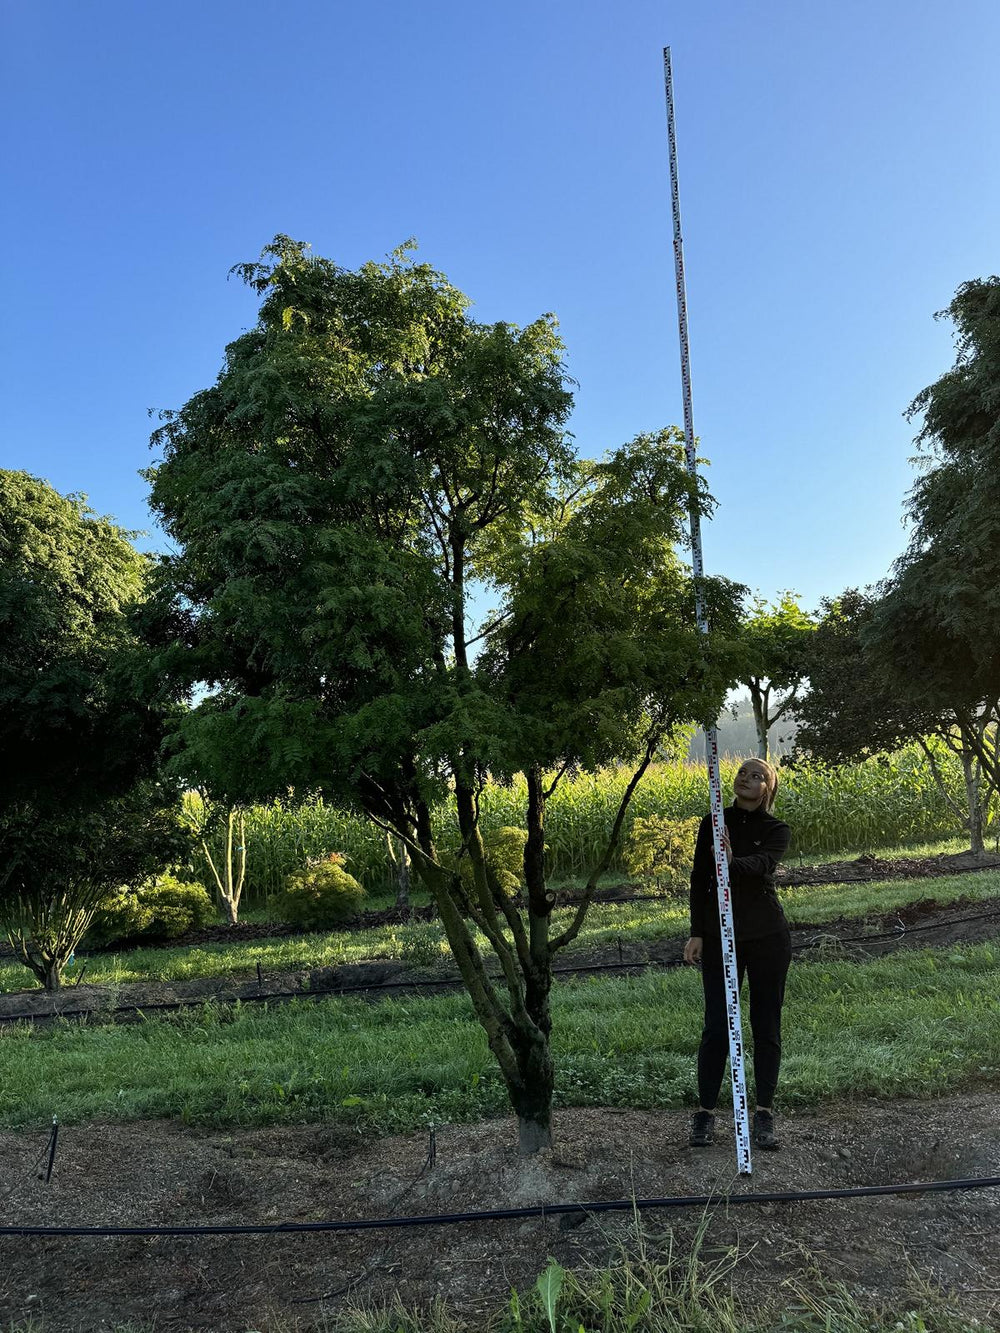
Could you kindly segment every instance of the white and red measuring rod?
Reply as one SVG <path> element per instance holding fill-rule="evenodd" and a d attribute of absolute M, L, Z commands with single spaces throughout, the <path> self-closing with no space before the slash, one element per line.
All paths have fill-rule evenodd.
<path fill-rule="evenodd" d="M 714 723 L 704 728 L 708 773 L 728 1024 L 737 1160 L 740 1174 L 750 1175 L 752 1170 L 746 1089 L 744 1052 L 728 861 L 723 846 L 724 822 L 717 735 Z M 673 240 L 681 363 L 686 463 L 692 481 L 698 478 L 693 418 L 686 294 L 685 288 L 670 48 L 664 49 L 664 72 L 667 112 L 673 225 Z M 707 636 L 709 632 L 703 585 L 704 571 L 699 511 L 693 499 L 690 508 L 690 527 L 697 621 L 700 632 Z"/>

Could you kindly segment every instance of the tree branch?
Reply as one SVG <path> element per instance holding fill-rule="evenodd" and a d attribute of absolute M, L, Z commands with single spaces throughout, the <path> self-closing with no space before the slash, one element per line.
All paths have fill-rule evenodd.
<path fill-rule="evenodd" d="M 662 736 L 662 730 L 648 739 L 643 759 L 631 778 L 620 803 L 608 842 L 598 864 L 592 870 L 576 913 L 570 926 L 549 943 L 550 953 L 553 954 L 576 938 L 588 911 L 599 879 L 610 863 L 617 846 L 623 822 L 633 795 L 653 758 Z"/>

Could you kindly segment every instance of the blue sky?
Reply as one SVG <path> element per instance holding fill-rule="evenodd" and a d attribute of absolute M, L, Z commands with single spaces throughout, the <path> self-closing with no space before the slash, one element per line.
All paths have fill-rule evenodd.
<path fill-rule="evenodd" d="M 4 0 L 0 71 L 6 269 L 0 368 L 0 466 L 28 469 L 134 528 L 153 529 L 138 469 L 148 464 L 149 408 L 176 407 L 215 378 L 225 343 L 255 320 L 252 295 L 226 273 L 283 230 L 347 267 L 383 255 L 408 237 L 474 299 L 476 317 L 526 322 L 545 310 L 557 314 L 578 388 L 572 426 L 581 452 L 594 456 L 637 433 L 681 420 L 661 50 L 673 47 L 696 420 L 720 513 L 705 532 L 706 565 L 772 595 L 790 586 L 811 606 L 823 595 L 880 578 L 906 539 L 900 520 L 914 430 L 901 416 L 909 400 L 952 362 L 950 330 L 932 318 L 963 280 L 1000 271 L 1000 101 L 995 94 L 1000 8 L 994 0 L 758 0 L 619 1 L 507 0 L 504 4 L 227 0 Z"/>

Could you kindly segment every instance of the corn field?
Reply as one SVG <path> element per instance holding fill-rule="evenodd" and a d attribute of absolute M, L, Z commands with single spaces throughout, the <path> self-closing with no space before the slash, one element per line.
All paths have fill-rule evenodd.
<path fill-rule="evenodd" d="M 815 855 L 851 848 L 857 855 L 878 846 L 901 845 L 951 836 L 961 831 L 936 788 L 927 761 L 917 745 L 891 756 L 833 770 L 813 764 L 783 771 L 775 812 L 793 827 L 791 854 Z M 349 871 L 371 892 L 387 890 L 395 881 L 384 834 L 371 823 L 315 799 L 296 805 L 277 803 L 249 808 L 246 823 L 247 865 L 246 902 L 259 903 L 280 891 L 285 877 L 310 859 L 334 850 L 345 854 Z M 548 806 L 546 833 L 549 875 L 557 881 L 587 874 L 601 851 L 629 775 L 624 771 L 564 778 Z M 636 816 L 691 817 L 707 809 L 707 785 L 703 766 L 677 762 L 652 767 L 636 793 L 624 828 L 624 841 Z M 509 786 L 489 785 L 483 794 L 480 811 L 484 830 L 522 824 L 526 798 L 523 780 Z M 965 802 L 961 768 L 944 748 L 937 759 L 957 802 Z M 443 841 L 458 843 L 457 827 L 448 811 L 440 811 Z M 722 763 L 723 786 L 730 792 L 738 760 Z M 620 857 L 611 868 L 623 870 Z"/>

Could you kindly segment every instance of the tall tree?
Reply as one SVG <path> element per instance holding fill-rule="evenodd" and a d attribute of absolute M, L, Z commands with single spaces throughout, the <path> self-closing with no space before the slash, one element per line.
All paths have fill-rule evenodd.
<path fill-rule="evenodd" d="M 922 473 L 910 492 L 908 508 L 913 530 L 909 547 L 897 563 L 887 591 L 880 633 L 884 652 L 896 665 L 896 675 L 910 695 L 934 708 L 952 708 L 962 736 L 994 783 L 1000 781 L 1000 763 L 994 733 L 981 725 L 1000 693 L 1000 448 L 1000 276 L 964 283 L 942 316 L 955 324 L 956 358 L 954 366 L 913 400 L 908 415 L 923 417 L 917 438 Z"/>
<path fill-rule="evenodd" d="M 0 471 L 0 751 L 0 918 L 22 959 L 50 989 L 59 986 L 62 968 L 84 932 L 99 898 L 112 886 L 145 877 L 162 866 L 176 846 L 176 828 L 163 812 L 172 795 L 156 784 L 155 759 L 162 732 L 162 710 L 139 687 L 135 669 L 136 639 L 128 617 L 143 598 L 148 564 L 119 527 L 93 514 L 79 496 L 62 497 L 45 483 L 23 472 Z"/>
<path fill-rule="evenodd" d="M 522 1153 L 549 1143 L 554 1071 L 550 1043 L 552 958 L 577 935 L 599 875 L 613 855 L 629 800 L 663 738 L 680 719 L 712 716 L 733 676 L 724 644 L 705 645 L 694 626 L 692 585 L 675 552 L 689 499 L 706 511 L 710 499 L 687 480 L 677 431 L 640 438 L 597 465 L 577 463 L 563 431 L 570 404 L 554 321 L 548 316 L 524 327 L 473 322 L 466 298 L 440 274 L 403 252 L 352 273 L 279 236 L 258 263 L 239 270 L 263 297 L 257 327 L 229 346 L 219 380 L 167 419 L 154 438 L 165 457 L 151 472 L 153 504 L 181 549 L 161 569 L 161 664 L 183 690 L 203 681 L 210 691 L 176 727 L 177 765 L 233 799 L 317 789 L 351 803 L 405 847 L 437 906 L 458 966 L 518 1116 Z M 553 933 L 544 864 L 544 808 L 565 772 L 614 762 L 631 765 L 628 787 L 571 926 Z M 520 909 L 490 869 L 479 825 L 479 795 L 488 776 L 503 782 L 519 772 L 527 776 L 526 908 Z M 471 874 L 439 854 L 438 810 L 452 802 Z M 735 634 L 737 589 L 718 582 L 706 585 L 720 637 Z M 483 625 L 474 614 L 475 594 L 486 588 L 499 604 Z M 476 931 L 486 938 L 500 973 L 487 969 Z"/>
<path fill-rule="evenodd" d="M 759 596 L 753 600 L 743 628 L 743 652 L 740 682 L 748 687 L 754 719 L 758 756 L 766 761 L 769 756 L 769 733 L 776 722 L 793 712 L 806 678 L 806 666 L 811 636 L 815 628 L 814 618 L 801 609 L 794 592 L 784 591 L 773 605 Z"/>

